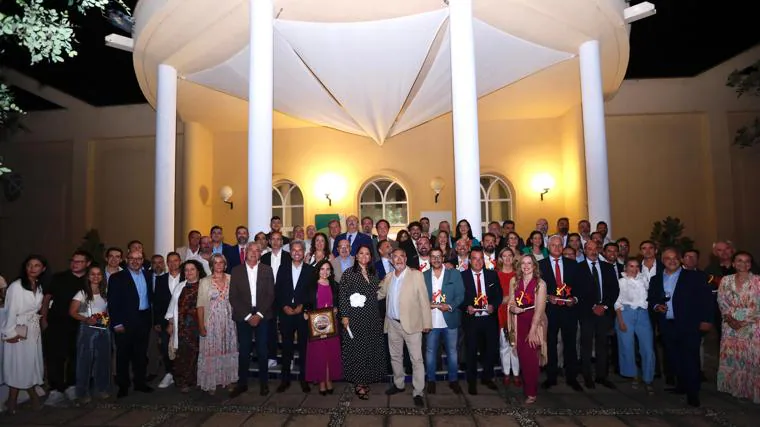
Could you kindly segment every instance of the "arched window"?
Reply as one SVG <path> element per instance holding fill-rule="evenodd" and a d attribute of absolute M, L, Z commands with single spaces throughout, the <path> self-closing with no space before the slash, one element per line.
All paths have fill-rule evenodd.
<path fill-rule="evenodd" d="M 282 218 L 283 227 L 282 231 L 289 235 L 292 232 L 294 225 L 304 225 L 304 200 L 303 195 L 299 187 L 295 184 L 289 181 L 279 181 L 273 185 L 272 196 L 272 215 Z"/>
<path fill-rule="evenodd" d="M 372 180 L 366 183 L 361 190 L 359 194 L 359 209 L 360 217 L 369 216 L 375 221 L 381 219 L 385 219 L 389 222 L 391 226 L 406 226 L 408 219 L 408 201 L 407 194 L 403 187 L 396 181 L 390 178 L 384 177 L 380 177 Z"/>
<path fill-rule="evenodd" d="M 501 224 L 504 220 L 512 219 L 513 213 L 513 199 L 510 187 L 504 179 L 498 176 L 489 174 L 481 175 L 480 181 L 481 193 L 481 226 L 485 233 L 489 222 L 498 220 Z"/>

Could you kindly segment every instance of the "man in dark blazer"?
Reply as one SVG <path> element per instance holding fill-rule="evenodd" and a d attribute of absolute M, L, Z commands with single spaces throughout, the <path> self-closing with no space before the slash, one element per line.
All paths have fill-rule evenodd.
<path fill-rule="evenodd" d="M 236 228 L 236 237 L 237 245 L 227 245 L 223 246 L 223 255 L 227 261 L 227 273 L 230 273 L 235 266 L 242 264 L 245 260 L 245 247 L 249 239 L 249 232 L 246 226 L 241 225 Z"/>
<path fill-rule="evenodd" d="M 262 250 L 259 244 L 255 242 L 251 242 L 246 245 L 246 262 L 234 268 L 231 274 L 229 299 L 232 307 L 232 318 L 236 323 L 239 350 L 238 371 L 238 383 L 230 394 L 231 399 L 248 390 L 248 371 L 253 339 L 255 335 L 258 364 L 260 387 L 260 395 L 265 396 L 269 393 L 268 382 L 268 359 L 267 338 L 268 334 L 267 321 L 273 317 L 273 305 L 275 297 L 274 278 L 271 267 L 259 262 Z"/>
<path fill-rule="evenodd" d="M 681 266 L 680 252 L 676 249 L 667 247 L 661 254 L 664 267 L 663 272 L 652 277 L 649 284 L 648 299 L 649 306 L 659 324 L 665 349 L 666 365 L 675 369 L 676 379 L 676 387 L 667 391 L 686 394 L 688 404 L 696 407 L 700 406 L 699 393 L 701 384 L 700 373 L 700 346 L 702 333 L 710 330 L 714 315 L 710 289 L 705 280 L 705 276 L 695 271 L 684 270 Z"/>
<path fill-rule="evenodd" d="M 291 264 L 291 257 L 289 252 L 283 249 L 284 243 L 284 237 L 280 231 L 273 231 L 269 235 L 269 243 L 271 251 L 261 255 L 260 262 L 271 267 L 275 278 L 275 285 L 280 266 Z M 270 358 L 268 365 L 271 369 L 277 365 L 278 343 L 277 336 L 278 328 L 278 316 L 272 316 L 268 321 L 268 337 L 267 341 L 268 349 L 268 353 Z M 271 308 L 276 312 L 276 306 Z"/>
<path fill-rule="evenodd" d="M 576 260 L 562 256 L 563 240 L 560 236 L 551 236 L 548 241 L 549 257 L 538 262 L 541 277 L 547 285 L 547 293 L 548 299 L 546 309 L 548 322 L 547 333 L 547 348 L 548 358 L 546 370 L 547 378 L 542 385 L 543 389 L 548 389 L 557 384 L 558 369 L 558 333 L 562 333 L 563 349 L 564 372 L 567 385 L 577 391 L 584 391 L 577 380 L 578 371 L 576 347 L 578 318 L 578 304 L 582 297 L 578 292 L 576 284 L 579 266 Z"/>
<path fill-rule="evenodd" d="M 160 348 L 160 352 L 163 359 L 166 374 L 158 386 L 160 388 L 166 388 L 173 383 L 173 361 L 169 358 L 168 349 L 170 337 L 166 329 L 168 323 L 165 316 L 171 301 L 172 294 L 180 281 L 180 275 L 181 258 L 178 252 L 171 252 L 167 254 L 166 261 L 169 273 L 156 277 L 156 283 L 153 302 L 153 319 L 154 326 L 159 332 Z"/>
<path fill-rule="evenodd" d="M 416 221 L 414 221 L 409 224 L 407 228 L 411 237 L 405 241 L 400 243 L 399 247 L 405 250 L 407 261 L 407 266 L 413 269 L 419 269 L 420 264 L 419 255 L 416 244 L 421 234 L 422 227 L 420 223 Z"/>
<path fill-rule="evenodd" d="M 134 391 L 149 392 L 154 391 L 146 383 L 147 352 L 149 337 L 152 326 L 152 313 L 151 306 L 153 297 L 152 286 L 152 275 L 150 271 L 144 268 L 144 258 L 141 250 L 133 250 L 128 253 L 127 260 L 127 268 L 111 275 L 108 284 L 108 294 L 110 323 L 114 332 L 116 348 L 116 368 L 117 384 L 119 388 L 117 397 L 124 397 L 128 395 L 130 364 L 133 374 Z"/>
<path fill-rule="evenodd" d="M 339 234 L 335 239 L 332 252 L 336 258 L 338 255 L 338 247 L 337 243 L 342 240 L 349 240 L 351 247 L 350 255 L 355 257 L 357 249 L 364 244 L 370 248 L 374 247 L 373 242 L 371 237 L 359 231 L 359 218 L 351 214 L 346 220 L 347 232 Z"/>
<path fill-rule="evenodd" d="M 307 394 L 310 390 L 309 384 L 305 381 L 306 359 L 306 348 L 309 335 L 308 322 L 303 318 L 304 306 L 307 302 L 308 295 L 307 291 L 311 286 L 310 282 L 316 279 L 313 267 L 303 262 L 305 249 L 303 241 L 295 240 L 290 243 L 291 255 L 291 262 L 280 266 L 276 279 L 275 294 L 275 302 L 282 338 L 282 380 L 277 389 L 277 393 L 284 392 L 290 386 L 291 362 L 293 358 L 295 335 L 298 334 L 297 348 L 299 353 L 299 370 L 301 378 L 300 383 L 303 392 Z"/>
<path fill-rule="evenodd" d="M 388 240 L 383 240 L 378 243 L 378 258 L 374 264 L 375 269 L 377 276 L 382 281 L 387 273 L 394 271 L 394 267 L 390 258 L 390 255 L 393 249 L 392 245 Z"/>
<path fill-rule="evenodd" d="M 477 371 L 478 353 L 480 353 L 482 370 L 480 381 L 489 388 L 496 391 L 497 387 L 493 380 L 495 357 L 498 352 L 499 339 L 498 308 L 502 301 L 502 289 L 496 271 L 483 269 L 485 264 L 483 251 L 480 247 L 471 249 L 469 268 L 461 273 L 465 292 L 462 306 L 464 310 L 464 325 L 466 348 L 466 375 L 468 383 L 468 392 L 472 395 L 477 395 Z M 485 294 L 487 301 L 481 299 Z"/>
<path fill-rule="evenodd" d="M 619 249 L 617 243 L 613 242 L 605 243 L 601 256 L 603 257 L 602 261 L 604 261 L 613 267 L 615 274 L 618 279 L 622 278 L 622 275 L 624 272 L 625 267 L 623 263 L 618 262 Z"/>
<path fill-rule="evenodd" d="M 577 285 L 583 296 L 579 304 L 579 318 L 581 326 L 581 350 L 582 370 L 586 388 L 595 388 L 595 383 L 600 384 L 611 389 L 615 388 L 614 384 L 607 379 L 609 369 L 608 360 L 609 347 L 608 342 L 608 334 L 613 328 L 615 315 L 614 304 L 619 294 L 619 287 L 617 278 L 612 265 L 602 260 L 599 256 L 599 246 L 592 240 L 585 243 L 585 260 L 580 263 Z M 596 376 L 595 382 L 592 378 L 591 360 L 593 347 L 596 360 L 595 372 Z"/>

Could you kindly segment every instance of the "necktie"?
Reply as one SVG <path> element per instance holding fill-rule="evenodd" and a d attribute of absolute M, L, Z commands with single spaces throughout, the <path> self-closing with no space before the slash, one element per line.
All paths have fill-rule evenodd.
<path fill-rule="evenodd" d="M 561 270 L 559 264 L 559 258 L 554 258 L 555 264 L 555 277 L 556 285 L 557 287 L 561 287 L 563 282 L 562 283 L 562 279 Z"/>
<path fill-rule="evenodd" d="M 244 248 L 240 248 L 240 261 L 242 265 L 245 261 L 245 250 Z"/>
<path fill-rule="evenodd" d="M 350 233 L 348 236 L 349 245 L 351 246 L 352 244 L 352 237 L 353 237 Z"/>
<path fill-rule="evenodd" d="M 597 288 L 599 292 L 599 302 L 601 302 L 603 297 L 602 292 L 598 275 L 598 270 L 596 266 L 596 262 L 592 262 L 592 274 L 594 283 Z"/>
<path fill-rule="evenodd" d="M 479 298 L 482 294 L 482 289 L 480 275 L 482 273 L 476 273 L 476 278 L 477 278 L 476 282 L 477 290 L 477 295 Z"/>

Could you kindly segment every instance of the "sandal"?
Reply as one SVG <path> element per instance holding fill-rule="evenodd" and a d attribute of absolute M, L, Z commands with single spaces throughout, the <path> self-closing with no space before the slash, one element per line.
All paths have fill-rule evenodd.
<path fill-rule="evenodd" d="M 527 405 L 530 405 L 536 402 L 536 397 L 534 396 L 531 396 L 527 397 L 524 403 Z"/>
<path fill-rule="evenodd" d="M 368 387 L 357 385 L 355 388 L 355 394 L 362 400 L 366 400 L 370 399 L 368 394 L 369 390 Z"/>

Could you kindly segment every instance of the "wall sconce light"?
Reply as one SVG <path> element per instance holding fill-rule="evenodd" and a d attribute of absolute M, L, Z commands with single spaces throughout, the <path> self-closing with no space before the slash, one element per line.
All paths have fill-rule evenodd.
<path fill-rule="evenodd" d="M 440 193 L 442 189 L 445 185 L 444 181 L 439 177 L 438 177 L 431 179 L 430 185 L 431 189 L 435 192 L 435 203 L 437 204 Z"/>
<path fill-rule="evenodd" d="M 328 201 L 328 206 L 331 206 L 332 204 L 332 199 L 330 198 L 330 194 L 328 193 L 326 193 L 325 196 Z"/>
<path fill-rule="evenodd" d="M 234 204 L 231 200 L 233 193 L 233 189 L 229 186 L 223 186 L 220 190 L 220 196 L 223 202 L 229 205 L 230 209 L 232 210 L 234 206 Z"/>
<path fill-rule="evenodd" d="M 555 182 L 553 177 L 547 173 L 542 173 L 535 176 L 533 180 L 533 186 L 535 191 L 539 192 L 541 201 L 545 200 L 544 199 L 544 195 L 548 193 L 554 186 Z"/>
<path fill-rule="evenodd" d="M 313 182 L 314 193 L 313 194 L 315 198 L 326 198 L 328 202 L 328 206 L 332 207 L 332 201 L 334 200 L 339 203 L 345 196 L 347 187 L 346 180 L 340 175 L 333 173 L 324 173 L 316 177 Z"/>

